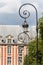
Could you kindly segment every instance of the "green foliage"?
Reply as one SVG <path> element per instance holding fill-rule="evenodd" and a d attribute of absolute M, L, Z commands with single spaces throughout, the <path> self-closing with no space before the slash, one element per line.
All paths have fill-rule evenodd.
<path fill-rule="evenodd" d="M 29 58 L 29 64 L 31 65 L 33 65 L 34 62 L 34 65 L 35 65 L 35 62 L 36 58 L 35 60 L 36 54 L 36 46 L 35 41 L 31 41 L 33 42 L 29 43 L 28 47 L 29 51 L 28 50 Z M 31 43 L 32 43 L 32 44 L 31 45 Z M 30 64 L 30 63 L 31 63 L 32 64 Z"/>
<path fill-rule="evenodd" d="M 27 54 L 24 58 L 24 64 L 22 65 L 29 65 L 29 59 Z"/>
<path fill-rule="evenodd" d="M 36 49 L 37 49 L 36 45 L 36 41 L 35 40 L 31 42 L 28 44 L 28 54 L 29 55 L 25 56 L 24 60 L 24 64 L 22 65 L 36 65 Z M 41 39 L 39 39 L 38 43 L 39 41 L 38 46 L 38 65 L 43 65 L 43 45 L 41 41 Z"/>
<path fill-rule="evenodd" d="M 39 30 L 41 38 L 43 41 L 43 17 L 39 19 L 39 26 L 40 32 Z"/>
<path fill-rule="evenodd" d="M 27 49 L 28 47 L 28 52 L 27 56 L 25 56 L 24 60 L 24 64 L 22 65 L 36 65 L 36 48 L 37 50 L 36 44 L 36 40 L 34 40 L 29 43 Z M 40 36 L 38 40 L 38 65 L 43 65 L 43 17 L 39 19 L 39 32 Z"/>

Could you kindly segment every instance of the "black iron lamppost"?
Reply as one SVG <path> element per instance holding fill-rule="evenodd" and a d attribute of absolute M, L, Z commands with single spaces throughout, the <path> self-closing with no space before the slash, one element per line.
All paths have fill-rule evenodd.
<path fill-rule="evenodd" d="M 29 35 L 27 33 L 28 32 L 28 27 L 29 25 L 28 25 L 26 20 L 30 16 L 30 12 L 28 10 L 25 10 L 23 11 L 23 15 L 21 14 L 21 10 L 23 6 L 29 5 L 32 6 L 35 9 L 35 13 L 36 13 L 36 65 L 38 65 L 38 13 L 36 7 L 33 4 L 27 3 L 24 4 L 19 8 L 19 14 L 21 18 L 23 18 L 25 21 L 24 21 L 24 24 L 22 26 L 24 30 L 23 32 L 18 35 L 18 39 L 19 41 L 24 42 L 25 41 L 26 42 L 27 41 L 26 39 L 25 36 L 22 36 L 22 34 L 24 35 L 25 34 L 27 37 L 29 41 Z M 23 15 L 24 15 L 24 16 Z M 23 38 L 24 37 L 24 38 Z M 26 41 L 25 40 L 26 40 Z M 25 44 L 24 45 L 25 45 Z"/>

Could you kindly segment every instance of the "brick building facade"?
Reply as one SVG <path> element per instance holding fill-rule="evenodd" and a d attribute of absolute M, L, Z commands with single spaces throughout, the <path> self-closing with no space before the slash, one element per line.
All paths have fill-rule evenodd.
<path fill-rule="evenodd" d="M 16 27 L 18 26 L 7 26 L 3 25 L 5 26 L 0 26 L 0 65 L 22 65 L 23 63 L 24 56 L 26 55 L 26 46 L 22 46 L 18 41 L 16 38 L 18 38 L 14 36 L 17 36 L 18 31 L 22 31 L 21 30 L 22 29 L 18 27 L 20 26 Z M 15 28 L 15 29 L 14 30 L 14 28 Z M 12 29 L 13 29 L 13 30 L 12 31 Z M 16 31 L 16 29 L 17 29 L 17 30 Z M 16 34 L 15 35 L 15 33 L 16 33 Z M 19 29 L 19 30 L 18 30 L 18 29 Z"/>

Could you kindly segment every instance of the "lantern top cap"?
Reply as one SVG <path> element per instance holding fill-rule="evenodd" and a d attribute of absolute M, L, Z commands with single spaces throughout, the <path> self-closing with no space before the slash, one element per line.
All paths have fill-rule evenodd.
<path fill-rule="evenodd" d="M 24 28 L 28 28 L 29 25 L 28 24 L 26 21 L 27 20 L 25 20 L 22 26 Z"/>

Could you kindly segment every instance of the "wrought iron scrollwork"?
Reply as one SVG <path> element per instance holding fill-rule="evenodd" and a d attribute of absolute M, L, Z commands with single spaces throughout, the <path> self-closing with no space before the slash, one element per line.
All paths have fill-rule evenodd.
<path fill-rule="evenodd" d="M 27 43 L 28 42 L 30 38 L 28 34 L 24 32 L 20 33 L 18 36 L 18 40 L 21 42 Z"/>
<path fill-rule="evenodd" d="M 28 10 L 24 10 L 21 15 L 21 12 L 20 14 L 21 9 L 20 7 L 19 11 L 19 15 L 23 18 L 26 19 L 30 16 L 30 12 Z M 22 16 L 22 14 L 23 14 L 23 15 Z"/>

